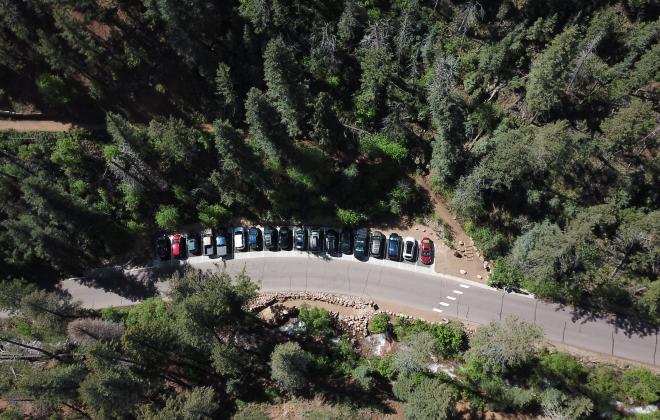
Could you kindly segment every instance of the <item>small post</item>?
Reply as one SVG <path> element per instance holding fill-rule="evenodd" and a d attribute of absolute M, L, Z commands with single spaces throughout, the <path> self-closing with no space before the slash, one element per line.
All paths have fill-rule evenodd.
<path fill-rule="evenodd" d="M 564 343 L 565 337 L 565 333 L 567 324 L 565 320 L 562 334 L 562 343 Z"/>

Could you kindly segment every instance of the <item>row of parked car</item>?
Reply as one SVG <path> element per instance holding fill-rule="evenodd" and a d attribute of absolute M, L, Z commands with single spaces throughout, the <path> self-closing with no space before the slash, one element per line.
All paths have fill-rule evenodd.
<path fill-rule="evenodd" d="M 267 250 L 271 251 L 290 250 L 309 251 L 316 254 L 326 253 L 330 255 L 353 254 L 358 260 L 364 260 L 369 257 L 386 258 L 396 261 L 420 261 L 424 264 L 433 264 L 433 242 L 425 236 L 419 243 L 414 237 L 403 238 L 395 232 L 386 237 L 383 233 L 365 228 L 357 229 L 345 228 L 338 232 L 333 229 L 323 229 L 319 227 L 293 227 L 283 226 L 278 229 L 272 226 L 264 226 L 263 230 L 255 226 L 249 228 L 241 227 L 203 231 L 201 235 L 196 233 L 163 235 L 157 239 L 156 249 L 158 257 L 162 260 L 203 255 L 213 258 L 226 257 L 232 250 L 229 241 L 233 241 L 233 252 L 245 252 L 251 250 Z"/>

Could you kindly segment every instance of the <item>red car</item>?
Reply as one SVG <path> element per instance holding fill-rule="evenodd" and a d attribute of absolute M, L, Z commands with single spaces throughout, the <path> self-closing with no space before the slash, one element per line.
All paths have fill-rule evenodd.
<path fill-rule="evenodd" d="M 181 234 L 175 233 L 177 234 L 172 235 L 171 248 L 172 252 L 172 257 L 175 258 L 181 258 L 183 254 L 183 246 L 182 244 L 183 238 Z"/>
<path fill-rule="evenodd" d="M 420 259 L 422 263 L 428 265 L 432 264 L 433 260 L 433 242 L 429 238 L 425 237 L 420 241 L 421 246 Z"/>

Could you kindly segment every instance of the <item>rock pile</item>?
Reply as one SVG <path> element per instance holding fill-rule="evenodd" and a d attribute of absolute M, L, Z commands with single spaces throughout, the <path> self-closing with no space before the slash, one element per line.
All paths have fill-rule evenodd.
<path fill-rule="evenodd" d="M 339 295 L 325 292 L 286 291 L 282 292 L 268 292 L 260 293 L 255 299 L 248 303 L 247 308 L 250 311 L 260 311 L 267 307 L 276 303 L 280 303 L 292 300 L 299 300 L 320 301 L 336 305 L 358 309 L 377 310 L 378 306 L 373 301 L 359 297 Z"/>

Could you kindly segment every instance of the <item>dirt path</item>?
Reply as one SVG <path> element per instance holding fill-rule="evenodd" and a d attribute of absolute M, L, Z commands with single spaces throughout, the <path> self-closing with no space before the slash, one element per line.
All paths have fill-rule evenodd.
<path fill-rule="evenodd" d="M 21 132 L 29 132 L 33 131 L 38 132 L 63 132 L 78 129 L 83 129 L 92 130 L 103 129 L 105 126 L 101 124 L 80 124 L 72 122 L 47 120 L 0 120 L 0 131 L 13 130 Z"/>
<path fill-rule="evenodd" d="M 12 130 L 25 132 L 34 131 L 60 132 L 72 130 L 74 124 L 64 122 L 40 120 L 0 120 L 0 130 Z"/>

